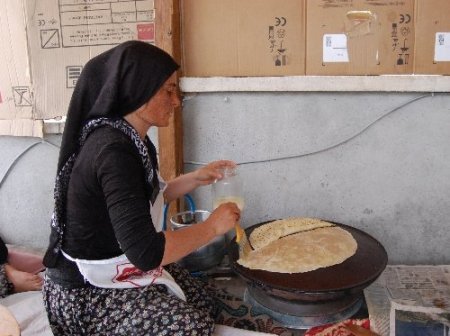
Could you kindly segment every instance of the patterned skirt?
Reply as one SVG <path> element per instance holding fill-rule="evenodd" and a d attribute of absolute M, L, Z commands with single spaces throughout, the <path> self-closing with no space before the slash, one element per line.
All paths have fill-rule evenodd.
<path fill-rule="evenodd" d="M 44 282 L 43 292 L 45 304 L 50 324 L 54 335 L 109 335 L 177 335 L 181 336 L 198 335 L 211 335 L 214 329 L 214 323 L 219 323 L 245 329 L 276 333 L 280 335 L 292 335 L 285 328 L 278 326 L 273 320 L 266 316 L 255 312 L 240 299 L 232 296 L 222 290 L 217 289 L 205 282 L 191 276 L 189 272 L 176 264 L 164 266 L 183 290 L 187 298 L 186 302 L 168 292 L 164 285 L 155 285 L 138 288 L 122 289 L 111 289 L 91 287 L 68 289 L 54 283 L 47 277 Z"/>
<path fill-rule="evenodd" d="M 5 264 L 1 264 L 0 267 L 0 298 L 3 298 L 13 293 L 14 289 L 14 288 L 13 284 L 9 281 L 6 275 L 5 266 Z"/>

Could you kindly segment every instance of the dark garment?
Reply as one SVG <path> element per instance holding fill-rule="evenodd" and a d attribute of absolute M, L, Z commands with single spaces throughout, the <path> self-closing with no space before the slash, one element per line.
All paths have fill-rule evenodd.
<path fill-rule="evenodd" d="M 0 298 L 3 298 L 13 293 L 14 287 L 11 282 L 7 278 L 5 269 L 5 265 L 7 261 L 8 254 L 8 250 L 5 244 L 1 238 L 0 239 Z"/>
<path fill-rule="evenodd" d="M 214 327 L 214 321 L 212 315 L 215 310 L 214 301 L 205 283 L 192 277 L 188 272 L 177 265 L 173 264 L 165 266 L 183 290 L 187 298 L 186 302 L 168 292 L 167 287 L 163 285 L 152 285 L 139 288 L 119 289 L 110 289 L 91 286 L 83 288 L 68 289 L 56 284 L 47 278 L 44 283 L 44 300 L 50 324 L 54 335 L 86 335 L 93 336 L 106 335 L 110 336 L 121 335 L 178 335 L 182 336 L 197 335 L 210 335 Z"/>
<path fill-rule="evenodd" d="M 145 181 L 145 172 L 139 154 L 130 139 L 120 131 L 108 126 L 97 129 L 88 137 L 74 165 L 69 183 L 67 198 L 67 220 L 62 249 L 73 258 L 95 260 L 112 258 L 125 253 L 130 262 L 143 271 L 148 271 L 160 265 L 164 253 L 165 237 L 162 232 L 157 233 L 151 219 L 149 202 L 153 193 L 151 186 Z M 49 268 L 49 276 L 57 283 L 71 287 L 86 286 L 74 263 L 64 258 L 59 258 L 56 267 Z M 156 165 L 156 152 L 152 151 L 151 156 L 152 165 Z"/>
<path fill-rule="evenodd" d="M 58 260 L 62 258 L 61 249 L 63 240 L 65 235 L 67 202 L 67 188 L 73 166 L 84 140 L 83 136 L 90 132 L 89 127 L 90 123 L 99 119 L 117 120 L 135 111 L 149 101 L 158 91 L 166 81 L 179 67 L 170 55 L 164 51 L 150 44 L 140 41 L 127 41 L 91 59 L 84 67 L 71 98 L 64 129 L 58 162 L 57 175 L 55 183 L 55 204 L 51 224 L 51 230 L 49 246 L 44 257 L 44 265 L 48 267 L 55 267 Z M 146 161 L 145 155 L 140 156 Z M 135 136 L 129 134 L 131 138 Z"/>
<path fill-rule="evenodd" d="M 8 250 L 5 244 L 1 238 L 0 239 L 0 264 L 4 264 L 7 260 L 8 254 Z"/>
<path fill-rule="evenodd" d="M 72 289 L 68 289 L 58 285 L 47 278 L 44 283 L 44 302 L 47 309 L 49 319 L 54 335 L 87 335 L 91 336 L 110 335 L 178 335 L 182 336 L 197 335 L 211 335 L 215 323 L 238 328 L 286 336 L 292 336 L 293 333 L 262 312 L 252 307 L 240 298 L 233 295 L 193 276 L 176 264 L 169 264 L 166 268 L 183 290 L 187 298 L 186 302 L 169 293 L 164 285 L 157 285 L 128 289 L 109 289 L 92 287 Z"/>

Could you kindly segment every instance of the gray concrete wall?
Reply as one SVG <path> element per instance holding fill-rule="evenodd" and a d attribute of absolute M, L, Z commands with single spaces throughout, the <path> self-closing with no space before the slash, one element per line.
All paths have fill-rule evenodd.
<path fill-rule="evenodd" d="M 362 229 L 375 237 L 387 248 L 390 263 L 420 263 L 449 264 L 450 257 L 450 95 L 374 93 L 207 93 L 188 97 L 183 110 L 185 161 L 204 162 L 227 157 L 242 164 L 239 169 L 245 182 L 245 196 L 247 205 L 243 215 L 243 222 L 246 227 L 266 220 L 293 216 L 312 216 L 340 222 Z M 206 187 L 195 195 L 200 207 L 211 208 L 210 189 Z M 196 164 L 186 165 L 187 170 L 193 169 Z"/>
<path fill-rule="evenodd" d="M 187 171 L 197 168 L 199 164 L 222 158 L 232 159 L 241 164 L 239 170 L 245 182 L 246 208 L 243 215 L 244 227 L 266 220 L 291 216 L 312 216 L 340 222 L 362 229 L 377 238 L 387 249 L 390 263 L 414 264 L 419 263 L 450 264 L 450 205 L 450 94 L 351 93 L 204 93 L 189 96 L 184 103 L 183 118 L 184 123 L 185 167 Z M 47 244 L 52 204 L 53 185 L 58 149 L 54 145 L 31 138 L 0 137 L 0 221 L 0 234 L 9 242 L 41 247 Z M 193 194 L 198 208 L 211 209 L 210 187 L 203 187 Z M 38 142 L 19 158 L 7 175 L 3 177 L 10 166 L 23 151 Z M 58 146 L 59 135 L 44 139 Z"/>

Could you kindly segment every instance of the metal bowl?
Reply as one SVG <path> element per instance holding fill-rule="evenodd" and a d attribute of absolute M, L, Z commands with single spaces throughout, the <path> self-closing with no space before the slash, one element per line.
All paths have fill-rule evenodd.
<path fill-rule="evenodd" d="M 226 251 L 225 236 L 218 236 L 209 242 L 183 258 L 178 263 L 192 272 L 207 270 L 219 264 L 222 260 Z M 172 230 L 179 230 L 202 222 L 208 218 L 211 212 L 204 210 L 197 210 L 195 211 L 187 211 L 176 214 L 169 219 L 172 226 Z"/>

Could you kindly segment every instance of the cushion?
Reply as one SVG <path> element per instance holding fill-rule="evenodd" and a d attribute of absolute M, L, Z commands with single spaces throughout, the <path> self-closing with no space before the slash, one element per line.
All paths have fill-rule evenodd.
<path fill-rule="evenodd" d="M 2 305 L 0 305 L 0 336 L 19 336 L 20 332 L 18 323 L 12 314 L 9 309 Z"/>

